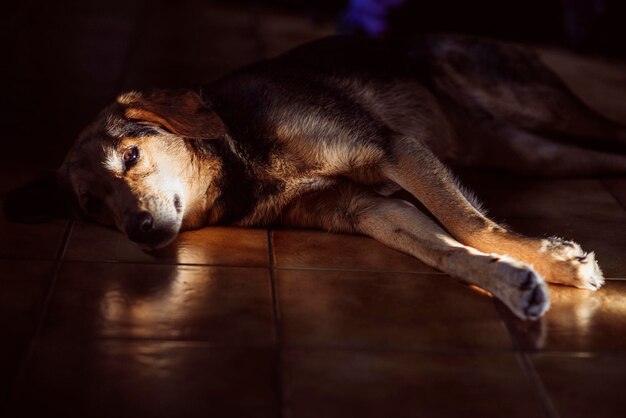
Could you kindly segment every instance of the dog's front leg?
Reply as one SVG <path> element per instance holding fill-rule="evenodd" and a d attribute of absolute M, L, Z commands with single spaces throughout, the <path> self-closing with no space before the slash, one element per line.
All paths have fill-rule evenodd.
<path fill-rule="evenodd" d="M 308 195 L 290 206 L 284 213 L 283 220 L 287 226 L 312 227 L 339 232 L 360 233 L 367 235 L 391 247 L 409 254 L 438 269 L 483 288 L 505 303 L 519 317 L 525 319 L 537 319 L 549 308 L 548 288 L 544 280 L 532 267 L 505 255 L 487 254 L 460 243 L 414 206 L 402 200 L 385 197 L 350 184 L 345 184 L 332 190 Z"/>
<path fill-rule="evenodd" d="M 383 175 L 407 190 L 423 203 L 454 237 L 464 244 L 486 253 L 505 254 L 533 266 L 547 281 L 595 290 L 603 284 L 604 280 L 593 253 L 585 253 L 577 243 L 554 238 L 550 239 L 539 239 L 522 236 L 490 220 L 466 198 L 459 188 L 450 172 L 424 145 L 414 138 L 399 137 L 392 142 L 387 160 L 382 163 Z"/>

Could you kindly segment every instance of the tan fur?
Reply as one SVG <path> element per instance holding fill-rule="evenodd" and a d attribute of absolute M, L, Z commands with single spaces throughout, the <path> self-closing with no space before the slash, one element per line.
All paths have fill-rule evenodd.
<path fill-rule="evenodd" d="M 103 200 L 106 211 L 101 214 L 87 214 L 94 220 L 102 224 L 113 225 L 123 232 L 129 213 L 141 211 L 151 212 L 157 221 L 171 223 L 174 230 L 185 230 L 198 228 L 217 219 L 221 209 L 213 204 L 219 193 L 216 186 L 221 170 L 219 160 L 197 160 L 180 142 L 168 141 L 168 134 L 164 133 L 157 137 L 125 138 L 115 144 L 97 142 L 97 136 L 87 136 L 88 140 L 78 138 L 82 144 L 79 156 L 73 153 L 69 154 L 61 170 L 69 181 L 71 187 L 76 193 L 80 205 L 85 209 L 84 191 Z M 137 166 L 127 173 L 122 170 L 120 154 L 131 145 L 138 146 L 142 151 L 142 157 Z M 172 191 L 179 192 L 185 203 L 182 213 L 178 215 L 173 214 Z M 168 242 L 176 237 L 174 232 Z M 91 127 L 86 133 L 94 132 Z"/>
<path fill-rule="evenodd" d="M 545 280 L 595 290 L 603 284 L 604 280 L 592 254 L 586 254 L 575 243 L 528 238 L 514 233 L 488 219 L 468 201 L 457 187 L 451 174 L 427 149 L 411 138 L 400 138 L 397 143 L 399 149 L 393 164 L 387 164 L 382 170 L 388 178 L 413 194 L 450 232 L 452 236 L 408 203 L 348 186 L 337 187 L 333 192 L 320 194 L 309 201 L 302 200 L 287 210 L 284 219 L 288 225 L 307 226 L 349 233 L 358 232 L 372 237 L 389 246 L 410 254 L 432 266 L 486 289 L 507 304 L 516 315 L 522 318 L 538 318 L 549 308 L 549 295 Z"/>
<path fill-rule="evenodd" d="M 221 120 L 214 112 L 206 111 L 201 100 L 198 95 L 190 91 L 170 92 L 166 94 L 160 90 L 149 94 L 134 92 L 125 93 L 118 98 L 118 102 L 126 107 L 124 113 L 127 119 L 140 121 L 141 124 L 160 126 L 177 135 L 198 139 L 214 139 L 225 133 L 225 128 Z M 171 107 L 172 102 L 176 102 L 176 107 Z"/>

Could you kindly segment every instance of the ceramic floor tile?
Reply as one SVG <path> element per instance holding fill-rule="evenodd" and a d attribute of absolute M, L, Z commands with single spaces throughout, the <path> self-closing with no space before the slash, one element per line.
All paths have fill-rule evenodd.
<path fill-rule="evenodd" d="M 584 354 L 572 355 L 550 354 L 538 354 L 530 356 L 535 368 L 552 400 L 554 406 L 561 417 L 574 418 L 616 418 L 623 417 L 626 409 L 626 399 L 623 394 L 626 372 L 626 357 L 624 353 L 610 355 Z"/>
<path fill-rule="evenodd" d="M 15 340 L 25 341 L 32 335 L 39 319 L 42 307 L 50 286 L 53 272 L 53 262 L 48 262 L 13 260 L 0 260 L 0 326 L 2 338 L 6 342 Z"/>
<path fill-rule="evenodd" d="M 273 235 L 273 244 L 276 268 L 366 270 L 409 272 L 434 272 L 437 271 L 413 257 L 390 248 L 368 237 L 306 230 L 274 230 Z"/>
<path fill-rule="evenodd" d="M 20 364 L 26 354 L 28 347 L 28 343 L 13 341 L 9 342 L 5 339 L 0 344 L 0 416 L 4 416 L 4 408 L 10 395 L 10 391 Z"/>
<path fill-rule="evenodd" d="M 573 240 L 580 244 L 584 251 L 595 251 L 596 258 L 606 278 L 626 278 L 626 216 L 622 220 L 609 218 L 605 219 L 600 218 L 592 220 L 577 220 L 570 218 L 535 219 L 515 218 L 508 218 L 507 223 L 514 231 L 531 236 L 540 237 L 557 236 Z"/>
<path fill-rule="evenodd" d="M 543 417 L 540 407 L 515 355 L 511 353 L 437 353 L 423 352 L 301 351 L 287 351 L 287 377 L 286 381 L 287 409 L 291 416 L 300 418 L 315 417 L 469 417 Z"/>
<path fill-rule="evenodd" d="M 242 345 L 247 346 L 272 345 L 274 336 L 272 300 L 269 272 L 265 269 L 245 268 L 217 268 L 198 266 L 170 266 L 125 264 L 67 263 L 61 267 L 44 330 L 44 335 L 71 338 L 103 337 L 112 338 L 202 339 L 217 345 Z"/>
<path fill-rule="evenodd" d="M 167 247 L 153 252 L 147 252 L 143 251 L 123 234 L 118 231 L 91 224 L 76 222 L 68 244 L 66 255 L 66 260 L 93 261 L 116 261 L 129 262 L 179 264 L 195 264 L 241 266 L 250 267 L 254 266 L 267 267 L 269 263 L 268 238 L 267 231 L 259 229 L 234 228 L 222 227 L 210 227 L 199 230 L 181 233 L 177 239 Z"/>
<path fill-rule="evenodd" d="M 51 282 L 53 271 L 53 262 L 15 260 L 0 260 L 0 327 L 2 331 L 0 341 L 0 415 L 2 415 L 2 405 L 4 405 L 20 361 L 25 353 L 39 321 L 43 305 Z"/>
<path fill-rule="evenodd" d="M 255 417 L 276 417 L 276 383 L 274 369 L 275 352 L 268 350 L 218 350 L 201 343 L 179 342 L 138 342 L 104 341 L 81 344 L 45 341 L 38 344 L 24 372 L 20 375 L 9 417 L 50 415 L 68 417 Z"/>
<path fill-rule="evenodd" d="M 453 347 L 511 348 L 511 342 L 504 324 L 500 319 L 490 298 L 445 275 L 418 275 L 390 273 L 327 271 L 279 270 L 277 276 L 283 334 L 286 344 L 293 346 L 324 346 L 388 348 Z"/>
<path fill-rule="evenodd" d="M 563 286 L 550 286 L 551 308 L 543 318 L 535 322 L 526 322 L 515 319 L 508 312 L 503 311 L 516 337 L 524 349 L 536 350 L 577 351 L 619 350 L 626 351 L 626 296 L 626 281 L 616 280 L 609 282 L 599 290 L 595 292 Z"/>

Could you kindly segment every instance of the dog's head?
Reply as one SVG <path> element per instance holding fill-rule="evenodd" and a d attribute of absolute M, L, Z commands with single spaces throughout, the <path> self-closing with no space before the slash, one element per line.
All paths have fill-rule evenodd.
<path fill-rule="evenodd" d="M 225 127 L 220 119 L 194 91 L 155 91 L 148 93 L 130 92 L 119 96 L 115 102 L 102 111 L 96 119 L 80 134 L 57 173 L 58 182 L 72 197 L 81 213 L 90 220 L 115 227 L 126 233 L 129 238 L 146 248 L 159 248 L 172 241 L 183 227 L 197 226 L 212 199 L 207 194 L 220 172 L 219 161 L 199 161 L 204 158 L 195 151 L 199 148 L 197 142 L 212 140 L 225 135 Z"/>

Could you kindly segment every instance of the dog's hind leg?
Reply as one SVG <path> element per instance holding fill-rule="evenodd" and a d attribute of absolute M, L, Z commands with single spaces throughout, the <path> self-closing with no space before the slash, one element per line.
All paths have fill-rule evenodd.
<path fill-rule="evenodd" d="M 432 87 L 438 92 L 472 113 L 477 111 L 490 116 L 493 120 L 505 121 L 512 126 L 564 141 L 575 143 L 586 148 L 626 153 L 626 127 L 604 117 L 593 110 L 574 94 L 569 88 L 532 50 L 513 44 L 506 44 L 487 40 L 451 35 L 430 38 L 422 47 L 422 54 L 430 74 Z"/>
<path fill-rule="evenodd" d="M 462 243 L 486 253 L 506 254 L 533 266 L 547 281 L 596 290 L 603 282 L 603 278 L 592 253 L 586 254 L 577 244 L 554 239 L 536 239 L 523 236 L 508 230 L 489 219 L 467 199 L 457 186 L 454 178 L 448 170 L 423 144 L 413 138 L 399 137 L 391 142 L 388 160 L 382 163 L 382 171 L 385 176 L 411 193 L 435 216 L 452 235 Z"/>
<path fill-rule="evenodd" d="M 391 247 L 409 254 L 438 269 L 487 290 L 503 302 L 521 319 L 537 319 L 549 308 L 549 297 L 547 285 L 539 273 L 530 266 L 503 254 L 488 254 L 462 244 L 451 236 L 432 220 L 408 202 L 382 196 L 347 183 L 331 190 L 311 194 L 301 199 L 288 208 L 283 215 L 284 224 L 297 227 L 314 227 L 337 232 L 360 233 L 367 235 Z"/>
<path fill-rule="evenodd" d="M 472 147 L 470 151 L 464 154 L 459 154 L 455 162 L 468 167 L 474 167 L 502 169 L 516 174 L 565 177 L 575 177 L 620 174 L 626 174 L 626 154 L 614 153 L 584 148 L 574 143 L 556 141 L 543 135 L 508 125 L 493 126 L 490 134 L 485 134 L 482 138 L 472 142 Z"/>

